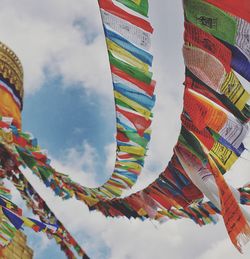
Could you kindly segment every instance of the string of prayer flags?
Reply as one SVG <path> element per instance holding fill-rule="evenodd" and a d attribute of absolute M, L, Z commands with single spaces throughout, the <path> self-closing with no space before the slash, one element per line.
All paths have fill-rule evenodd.
<path fill-rule="evenodd" d="M 75 253 L 82 258 L 89 258 L 86 254 L 48 207 L 44 201 L 29 183 L 19 169 L 26 166 L 60 197 L 64 199 L 68 199 L 74 196 L 78 199 L 84 201 L 90 208 L 101 201 L 109 200 L 120 196 L 124 190 L 131 188 L 137 180 L 143 167 L 151 132 L 150 128 L 153 116 L 152 111 L 155 101 L 154 91 L 155 87 L 155 82 L 152 78 L 151 70 L 153 57 L 149 51 L 153 29 L 147 18 L 148 14 L 148 0 L 121 0 L 117 1 L 107 0 L 98 0 L 105 35 L 113 82 L 117 127 L 117 146 L 115 166 L 113 173 L 108 181 L 98 188 L 89 188 L 72 181 L 67 175 L 59 173 L 52 168 L 45 152 L 41 150 L 36 139 L 30 134 L 21 131 L 21 115 L 23 91 L 23 70 L 19 60 L 12 51 L 8 49 L 5 45 L 1 44 L 1 52 L 10 60 L 9 64 L 13 64 L 13 72 L 16 76 L 8 78 L 5 70 L 0 69 L 0 85 L 2 106 L 0 104 L 0 144 L 1 166 L 0 175 L 9 179 L 19 191 L 27 206 L 32 209 L 33 213 L 40 217 L 41 222 L 28 218 L 19 218 L 18 209 L 14 204 L 4 198 L 0 199 L 0 205 L 4 207 L 5 218 L 11 220 L 10 226 L 14 223 L 15 227 L 20 228 L 24 224 L 38 231 L 52 228 L 49 224 L 58 223 L 58 229 L 52 233 L 47 231 L 49 237 L 53 237 L 57 242 L 68 258 L 76 258 Z"/>
<path fill-rule="evenodd" d="M 50 224 L 46 223 L 30 218 L 25 217 L 22 215 L 22 211 L 17 205 L 10 201 L 3 195 L 3 197 L 1 194 L 0 199 L 0 213 L 1 217 L 0 228 L 0 245 L 2 248 L 8 245 L 14 237 L 16 230 L 22 229 L 24 226 L 32 229 L 36 232 L 44 232 L 49 233 L 51 234 L 56 233 L 58 227 L 54 224 Z M 4 191 L 9 190 L 2 185 L 1 184 L 0 189 L 4 189 Z"/>

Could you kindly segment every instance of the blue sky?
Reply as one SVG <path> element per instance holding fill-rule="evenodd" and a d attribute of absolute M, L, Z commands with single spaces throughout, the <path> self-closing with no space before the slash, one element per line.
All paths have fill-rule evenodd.
<path fill-rule="evenodd" d="M 102 165 L 106 158 L 103 154 L 105 151 L 105 146 L 114 140 L 115 129 L 114 112 L 106 111 L 101 107 L 105 106 L 101 97 L 94 93 L 87 93 L 84 88 L 72 85 L 66 87 L 62 87 L 62 80 L 59 78 L 48 78 L 47 82 L 33 95 L 25 98 L 24 104 L 23 117 L 23 129 L 32 132 L 37 138 L 42 148 L 47 149 L 49 153 L 58 160 L 64 160 L 67 150 L 73 147 L 78 150 L 82 148 L 82 143 L 86 142 L 95 148 L 98 156 L 95 166 L 95 170 L 100 172 L 98 181 L 105 180 L 105 170 Z M 109 106 L 113 105 L 112 100 Z"/>
<path fill-rule="evenodd" d="M 97 2 L 90 0 L 46 0 L 42 1 L 22 0 L 1 0 L 0 20 L 0 39 L 12 48 L 22 60 L 25 76 L 25 98 L 23 116 L 23 128 L 36 136 L 42 148 L 47 149 L 55 167 L 60 171 L 69 173 L 72 178 L 87 186 L 95 186 L 102 183 L 112 172 L 115 151 L 114 138 L 115 131 L 114 104 L 105 44 Z M 47 189 L 29 172 L 25 171 L 27 176 L 62 221 L 92 258 L 103 259 L 149 259 L 153 258 L 190 259 L 219 259 L 224 257 L 228 259 L 249 258 L 250 250 L 248 245 L 244 256 L 239 255 L 230 242 L 222 222 L 217 225 L 201 228 L 186 220 L 168 222 L 162 225 L 150 221 L 144 222 L 137 220 L 117 219 L 113 220 L 105 218 L 97 212 L 90 213 L 84 204 L 74 200 L 63 202 Z M 154 77 L 157 81 L 157 101 L 154 111 L 153 133 L 150 148 L 143 173 L 132 192 L 147 186 L 164 168 L 172 155 L 172 149 L 177 139 L 180 125 L 179 115 L 182 109 L 182 103 L 184 68 L 181 50 L 182 43 L 183 21 L 181 1 L 163 0 L 150 1 L 150 17 L 155 30 L 153 38 L 152 50 L 154 55 Z M 29 235 L 28 242 L 35 250 L 35 259 L 54 258 L 64 258 L 63 254 L 53 242 L 47 240 L 45 235 L 35 235 L 27 231 Z M 232 169 L 226 178 L 235 186 L 241 186 L 249 181 L 249 161 L 241 160 Z M 14 198 L 22 204 L 15 191 Z M 248 152 L 243 157 L 250 159 Z"/>

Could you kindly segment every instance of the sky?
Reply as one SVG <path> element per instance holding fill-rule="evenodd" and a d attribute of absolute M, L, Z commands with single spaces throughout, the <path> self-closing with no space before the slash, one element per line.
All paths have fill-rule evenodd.
<path fill-rule="evenodd" d="M 59 171 L 67 173 L 75 180 L 84 185 L 92 187 L 102 184 L 111 174 L 115 158 L 115 125 L 113 93 L 105 43 L 97 1 L 89 0 L 0 0 L 0 40 L 12 48 L 22 61 L 25 77 L 24 81 L 25 93 L 23 116 L 23 129 L 32 133 L 38 138 L 40 146 L 47 150 L 53 166 Z M 161 225 L 153 221 L 128 220 L 124 218 L 114 219 L 107 219 L 98 212 L 90 212 L 83 203 L 73 200 L 63 202 L 58 198 L 28 171 L 24 171 L 27 177 L 40 193 L 59 218 L 76 238 L 91 258 L 102 259 L 149 259 L 153 258 L 190 259 L 208 259 L 212 258 L 243 259 L 250 257 L 250 245 L 246 246 L 242 256 L 229 241 L 222 219 L 217 225 L 211 225 L 201 228 L 189 220 L 170 221 Z M 170 158 L 179 133 L 183 91 L 184 69 L 182 54 L 183 15 L 181 1 L 163 0 L 150 1 L 150 20 L 154 28 L 152 51 L 154 56 L 153 71 L 157 86 L 156 90 L 157 100 L 154 110 L 153 131 L 148 154 L 142 174 L 134 188 L 125 195 L 145 187 L 165 168 Z M 53 241 L 47 240 L 46 235 L 38 235 L 26 230 L 28 236 L 28 243 L 34 250 L 34 259 L 55 258 L 65 258 L 63 254 Z M 250 156 L 247 150 L 226 176 L 227 180 L 235 187 L 239 187 L 249 181 Z M 17 193 L 13 190 L 13 201 L 25 207 Z M 245 143 L 250 148 L 250 142 L 248 137 Z M 30 211 L 25 210 L 26 215 L 30 215 Z M 244 86 L 249 89 L 249 84 Z"/>

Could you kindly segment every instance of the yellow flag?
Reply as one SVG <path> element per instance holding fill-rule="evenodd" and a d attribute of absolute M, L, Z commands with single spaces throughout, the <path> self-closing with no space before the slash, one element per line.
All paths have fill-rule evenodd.
<path fill-rule="evenodd" d="M 246 91 L 241 83 L 234 73 L 235 72 L 230 72 L 227 76 L 225 80 L 220 89 L 221 93 L 225 94 L 232 103 L 240 110 L 242 110 L 249 99 L 250 98 L 250 94 Z"/>
<path fill-rule="evenodd" d="M 132 154 L 140 156 L 144 156 L 146 151 L 144 148 L 135 146 L 119 146 L 119 151 L 125 152 L 129 154 Z"/>
<path fill-rule="evenodd" d="M 151 115 L 151 111 L 150 111 L 141 105 L 132 100 L 131 100 L 120 93 L 116 91 L 114 91 L 114 94 L 115 98 L 116 98 L 125 103 L 135 110 L 136 111 L 142 115 L 147 119 L 149 119 Z"/>
<path fill-rule="evenodd" d="M 238 158 L 236 154 L 231 150 L 218 142 L 216 142 L 213 147 L 210 151 L 209 154 L 217 160 L 224 169 L 229 170 L 234 163 L 235 163 Z"/>
<path fill-rule="evenodd" d="M 149 66 L 145 63 L 140 60 L 134 56 L 129 52 L 124 49 L 112 41 L 107 38 L 106 39 L 108 50 L 110 50 L 114 56 L 115 56 L 129 64 L 136 67 L 143 72 L 146 73 L 149 71 Z"/>

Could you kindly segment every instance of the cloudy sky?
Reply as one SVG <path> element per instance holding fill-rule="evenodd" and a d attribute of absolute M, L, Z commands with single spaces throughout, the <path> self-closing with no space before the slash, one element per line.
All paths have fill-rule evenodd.
<path fill-rule="evenodd" d="M 25 95 L 23 115 L 23 129 L 32 132 L 39 140 L 40 145 L 48 151 L 54 165 L 58 170 L 69 174 L 83 185 L 96 186 L 104 182 L 112 171 L 115 149 L 114 141 L 115 127 L 113 95 L 106 50 L 97 1 L 89 0 L 0 0 L 0 40 L 10 46 L 18 55 L 23 63 L 25 75 Z M 24 172 L 62 221 L 92 258 L 103 259 L 149 259 L 153 258 L 190 259 L 226 259 L 250 258 L 250 246 L 245 247 L 245 255 L 240 255 L 230 242 L 222 221 L 215 226 L 200 227 L 187 220 L 174 221 L 159 225 L 155 222 L 123 219 L 107 219 L 96 212 L 90 213 L 84 204 L 74 200 L 63 202 L 47 189 L 29 172 Z M 155 29 L 152 50 L 154 57 L 154 77 L 157 82 L 157 101 L 154 111 L 153 134 L 144 171 L 132 191 L 138 190 L 148 185 L 166 166 L 171 156 L 173 147 L 177 139 L 180 126 L 179 116 L 182 109 L 182 103 L 184 68 L 181 51 L 183 27 L 183 19 L 181 1 L 163 0 L 151 0 L 150 5 L 150 19 Z M 65 258 L 54 241 L 48 241 L 45 235 L 35 235 L 27 231 L 29 235 L 28 243 L 35 251 L 35 259 L 54 258 Z M 246 152 L 227 175 L 227 179 L 237 187 L 249 182 L 250 155 Z M 14 192 L 15 201 L 23 205 L 18 195 Z M 245 144 L 250 147 L 249 137 Z"/>

